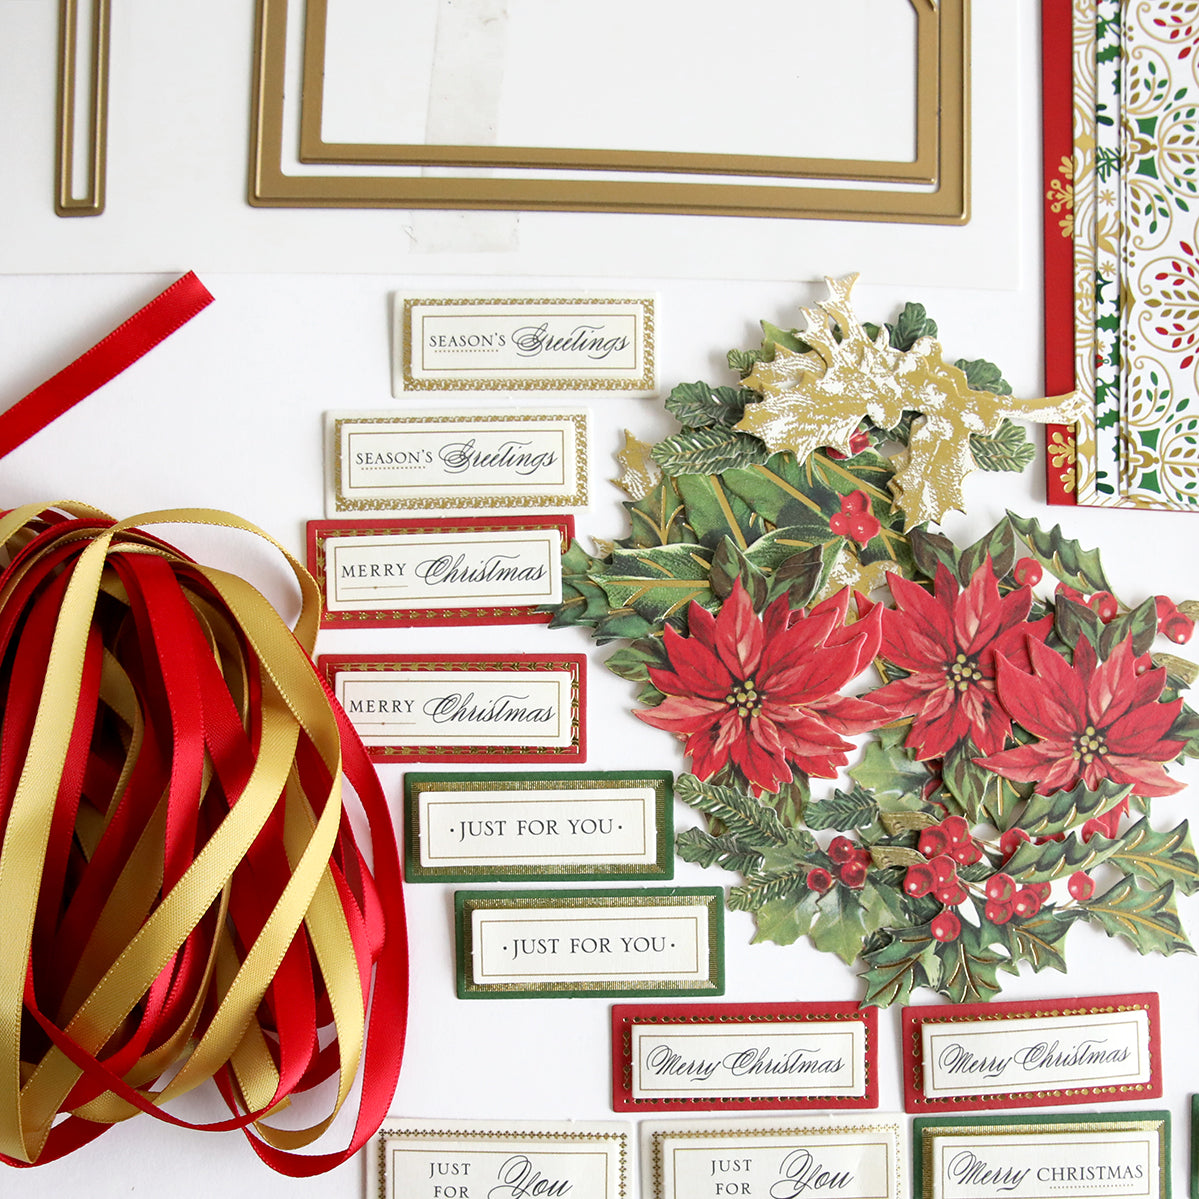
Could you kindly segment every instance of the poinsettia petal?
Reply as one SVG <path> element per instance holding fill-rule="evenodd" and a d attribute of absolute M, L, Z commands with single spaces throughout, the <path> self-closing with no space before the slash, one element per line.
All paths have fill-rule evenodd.
<path fill-rule="evenodd" d="M 1032 665 L 1027 648 L 1029 638 L 1043 644 L 1055 625 L 1053 615 L 1048 615 L 1036 621 L 1017 623 L 1001 632 L 990 646 L 979 654 L 978 663 L 984 674 L 994 678 L 994 654 L 1001 654 L 1020 670 L 1031 673 Z"/>
<path fill-rule="evenodd" d="M 1064 760 L 1072 760 L 1073 741 L 1048 739 L 1017 746 L 988 756 L 973 758 L 974 762 L 988 770 L 1016 781 L 1036 781 Z"/>
<path fill-rule="evenodd" d="M 965 589 L 958 595 L 953 608 L 954 636 L 957 646 L 969 656 L 973 656 L 999 632 L 999 603 L 998 588 L 989 557 L 974 573 Z"/>
<path fill-rule="evenodd" d="M 749 720 L 747 735 L 738 741 L 732 751 L 733 758 L 751 784 L 762 790 L 773 792 L 793 777 L 791 769 L 787 763 L 776 730 L 771 722 L 759 716 Z"/>
<path fill-rule="evenodd" d="M 1002 749 L 1011 726 L 1010 715 L 1000 703 L 994 690 L 983 683 L 971 683 L 964 693 L 959 693 L 958 700 L 959 709 L 967 720 L 975 746 L 983 754 L 995 753 Z"/>
<path fill-rule="evenodd" d="M 678 734 L 690 734 L 713 725 L 727 710 L 725 704 L 696 697 L 671 695 L 655 707 L 647 709 L 636 709 L 633 714 L 647 724 Z"/>
<path fill-rule="evenodd" d="M 882 641 L 880 652 L 888 660 L 908 671 L 923 669 L 945 661 L 955 652 L 952 617 L 952 603 L 956 593 L 956 584 L 947 573 L 945 587 L 941 588 L 942 576 L 938 575 L 938 596 L 934 597 L 918 585 L 898 575 L 888 574 L 888 584 L 898 607 L 885 610 L 882 615 Z"/>
<path fill-rule="evenodd" d="M 931 700 L 933 695 L 948 691 L 944 673 L 928 671 L 910 675 L 893 681 L 868 693 L 863 697 L 887 709 L 893 718 L 917 714 Z"/>
<path fill-rule="evenodd" d="M 827 726 L 839 734 L 852 736 L 877 729 L 888 721 L 887 710 L 867 700 L 860 698 L 834 695 L 804 706 L 808 711 L 818 715 Z"/>
<path fill-rule="evenodd" d="M 1172 727 L 1182 706 L 1182 699 L 1169 703 L 1150 703 L 1134 709 L 1102 731 L 1109 753 L 1139 757 L 1160 762 L 1173 760 L 1181 753 L 1184 743 L 1178 740 L 1163 739 Z"/>
<path fill-rule="evenodd" d="M 715 700 L 722 700 L 732 688 L 733 681 L 721 662 L 701 646 L 690 647 L 686 641 L 674 654 L 672 662 L 674 670 L 661 667 L 649 667 L 648 674 L 655 687 L 666 694 L 679 695 L 698 695 Z"/>
<path fill-rule="evenodd" d="M 1028 641 L 1027 648 L 1036 673 L 1030 676 L 1018 670 L 1002 656 L 996 656 L 996 678 L 999 697 L 1013 721 L 1038 737 L 1047 738 L 1056 734 L 1073 735 L 1085 724 L 1086 696 L 1078 678 L 1064 658 L 1036 641 Z"/>
<path fill-rule="evenodd" d="M 1119 755 L 1105 755 L 1103 761 L 1108 775 L 1114 783 L 1131 785 L 1135 794 L 1145 797 L 1159 797 L 1178 793 L 1184 789 L 1184 784 L 1170 778 L 1163 765 L 1158 762 L 1148 762 L 1140 757 L 1126 757 Z"/>
<path fill-rule="evenodd" d="M 856 644 L 828 649 L 823 649 L 788 669 L 770 672 L 761 679 L 761 689 L 778 702 L 805 703 L 840 690 L 856 676 L 858 656 Z"/>
<path fill-rule="evenodd" d="M 762 624 L 754 611 L 752 602 L 739 577 L 716 617 L 716 652 L 731 674 L 738 680 L 746 680 L 753 676 L 758 667 L 764 643 Z"/>

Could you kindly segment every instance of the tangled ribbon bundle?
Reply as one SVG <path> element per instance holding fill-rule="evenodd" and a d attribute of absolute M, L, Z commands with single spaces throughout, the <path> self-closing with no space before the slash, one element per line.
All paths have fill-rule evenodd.
<path fill-rule="evenodd" d="M 245 580 L 194 562 L 142 529 L 166 521 L 254 528 L 220 512 L 161 512 L 117 522 L 82 506 L 63 504 L 61 512 L 18 509 L 0 518 L 0 544 L 8 564 L 0 579 L 0 896 L 0 1011 L 4 1100 L 0 1102 L 0 1150 L 11 1164 L 53 1160 L 141 1110 L 179 1124 L 158 1106 L 213 1077 L 236 1118 L 212 1127 L 245 1127 L 263 1161 L 286 1173 L 313 1173 L 347 1156 L 293 1157 L 289 1152 L 321 1135 L 333 1116 L 298 1132 L 260 1123 L 293 1095 L 336 1075 L 335 1113 L 347 1097 L 358 1067 L 368 1009 L 373 1018 L 355 1149 L 378 1127 L 394 1091 L 402 1052 L 406 966 L 398 858 L 387 808 L 366 754 L 309 659 L 320 610 L 314 582 L 290 557 L 304 600 L 294 637 L 267 601 Z M 362 858 L 340 801 L 343 747 L 345 772 L 363 804 L 375 847 L 375 876 Z M 319 1032 L 331 1023 L 336 1037 L 323 1048 Z"/>
<path fill-rule="evenodd" d="M 344 1162 L 378 1129 L 394 1094 L 403 1052 L 407 999 L 407 952 L 399 859 L 390 813 L 362 744 L 311 661 L 321 606 L 315 582 L 278 544 L 301 588 L 302 607 L 293 633 L 260 593 L 238 576 L 202 565 L 145 530 L 154 524 L 200 524 L 267 535 L 232 515 L 204 510 L 159 511 L 119 522 L 86 505 L 34 505 L 0 513 L 0 1079 L 0 1160 L 19 1167 L 56 1160 L 140 1111 L 180 1126 L 244 1131 L 261 1159 L 284 1174 L 308 1177 Z M 140 356 L 212 299 L 190 274 L 0 419 L 0 457 Z M 233 1115 L 210 1125 L 189 1124 L 162 1107 L 211 1078 Z M 349 1096 L 362 1064 L 357 1121 L 347 1147 L 329 1154 L 297 1154 L 326 1130 Z M 331 1111 L 306 1128 L 268 1121 L 296 1096 L 326 1083 Z M 369 866 L 355 839 L 340 796 L 344 774 L 362 806 L 374 851 Z"/>

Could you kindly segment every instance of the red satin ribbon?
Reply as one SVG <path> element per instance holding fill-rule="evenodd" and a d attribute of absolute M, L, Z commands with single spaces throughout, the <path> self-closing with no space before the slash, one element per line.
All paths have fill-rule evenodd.
<path fill-rule="evenodd" d="M 392 822 L 378 778 L 354 729 L 322 681 L 341 736 L 343 771 L 366 813 L 374 864 L 368 867 L 343 810 L 329 869 L 348 925 L 363 996 L 370 995 L 358 1117 L 349 1145 L 338 1151 L 311 1156 L 280 1150 L 254 1134 L 250 1124 L 282 1099 L 314 1088 L 339 1072 L 336 1043 L 321 1048 L 319 1031 L 333 1016 L 303 925 L 278 966 L 258 1011 L 280 1075 L 276 1093 L 263 1110 L 248 1113 L 229 1065 L 214 1078 L 234 1117 L 196 1126 L 164 1112 L 123 1077 L 142 1055 L 165 1043 L 185 1022 L 204 975 L 216 931 L 214 909 L 198 924 L 159 974 L 136 1013 L 97 1056 L 84 1051 L 56 1022 L 74 971 L 137 840 L 166 794 L 162 895 L 177 882 L 237 800 L 253 769 L 261 730 L 257 716 L 261 665 L 243 636 L 248 720 L 244 720 L 216 663 L 195 605 L 223 609 L 223 600 L 199 569 L 148 534 L 135 531 L 123 537 L 142 546 L 162 545 L 168 553 L 115 552 L 108 559 L 128 600 L 118 631 L 93 623 L 85 651 L 82 685 L 65 766 L 61 773 L 43 870 L 25 993 L 31 1054 L 22 1035 L 22 1059 L 38 1060 L 37 1044 L 58 1046 L 82 1072 L 63 1110 L 76 1108 L 107 1092 L 168 1123 L 216 1131 L 242 1128 L 264 1163 L 297 1178 L 329 1170 L 357 1152 L 380 1126 L 395 1093 L 405 1040 L 408 972 L 401 866 Z M 48 512 L 0 577 L 0 594 L 10 579 L 18 580 L 0 608 L 0 834 L 6 825 L 35 719 L 59 610 L 75 561 L 106 522 Z M 61 373 L 0 415 L 0 458 L 102 385 L 210 303 L 212 297 L 194 274 L 187 274 Z M 226 920 L 240 946 L 254 944 L 291 875 L 278 811 L 272 815 L 233 876 Z M 101 699 L 102 659 L 116 647 L 145 713 L 144 741 L 130 778 L 120 781 L 127 745 L 103 723 L 112 718 Z M 37 1164 L 57 1159 L 94 1139 L 109 1126 L 71 1115 L 54 1124 Z M 301 732 L 294 768 L 306 796 L 329 791 L 328 768 L 314 744 Z M 84 806 L 100 812 L 119 794 L 101 837 L 85 854 L 77 834 L 77 819 Z M 206 763 L 215 780 L 202 790 Z"/>
<path fill-rule="evenodd" d="M 212 302 L 212 296 L 192 271 L 169 287 L 95 346 L 0 415 L 0 459 L 128 367 Z"/>

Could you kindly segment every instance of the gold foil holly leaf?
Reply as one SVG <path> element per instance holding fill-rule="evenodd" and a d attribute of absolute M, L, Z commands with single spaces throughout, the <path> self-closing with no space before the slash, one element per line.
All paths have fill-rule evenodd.
<path fill-rule="evenodd" d="M 839 280 L 825 279 L 831 295 L 814 309 L 801 309 L 806 325 L 801 337 L 813 350 L 799 354 L 776 345 L 773 362 L 758 362 L 743 384 L 762 394 L 762 401 L 748 404 L 738 429 L 759 437 L 773 452 L 792 451 L 801 462 L 823 445 L 850 455 L 850 440 L 865 415 L 883 429 L 898 426 L 905 411 L 917 411 L 907 451 L 894 461 L 898 469 L 890 487 L 905 516 L 905 531 L 925 521 L 940 521 L 949 509 L 963 510 L 963 480 L 976 466 L 970 448 L 971 434 L 994 435 L 1005 418 L 1069 424 L 1081 414 L 1084 402 L 1077 394 L 1029 401 L 971 389 L 963 370 L 944 362 L 939 341 L 923 336 L 907 351 L 890 346 L 885 329 L 872 339 L 856 318 L 850 297 L 857 274 Z"/>
<path fill-rule="evenodd" d="M 651 457 L 652 444 L 640 441 L 627 428 L 624 432 L 625 439 L 624 448 L 617 452 L 616 457 L 622 468 L 621 475 L 612 481 L 635 501 L 645 498 L 662 477 L 661 469 Z"/>

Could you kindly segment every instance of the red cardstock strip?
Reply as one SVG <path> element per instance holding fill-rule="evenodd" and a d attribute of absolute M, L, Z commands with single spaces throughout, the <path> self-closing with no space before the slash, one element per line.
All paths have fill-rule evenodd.
<path fill-rule="evenodd" d="M 428 762 L 530 763 L 548 761 L 586 761 L 586 655 L 539 656 L 514 654 L 499 658 L 481 655 L 442 655 L 434 658 L 420 655 L 355 655 L 335 654 L 318 656 L 316 665 L 336 694 L 336 675 L 387 671 L 424 672 L 477 672 L 486 671 L 510 673 L 515 684 L 519 684 L 520 676 L 531 672 L 565 672 L 571 676 L 570 717 L 570 743 L 558 746 L 520 745 L 440 744 L 435 740 L 419 744 L 370 744 L 369 734 L 359 730 L 369 755 L 374 761 L 403 763 Z"/>
<path fill-rule="evenodd" d="M 1038 1001 L 904 1007 L 902 1015 L 902 1038 L 905 1111 L 912 1113 L 942 1113 L 1139 1100 L 1159 1097 L 1163 1094 L 1158 995 L 1154 992 Z M 1016 1025 L 1021 1018 L 1117 1013 L 1121 1011 L 1146 1011 L 1149 1031 L 1150 1079 L 1145 1084 L 1085 1085 L 1049 1089 L 1039 1085 L 1035 1090 L 971 1096 L 938 1096 L 931 1099 L 924 1094 L 924 1068 L 922 1048 L 922 1026 L 928 1023 L 960 1023 L 974 1021 L 1009 1021 Z"/>
<path fill-rule="evenodd" d="M 1073 134 L 1072 13 L 1070 0 L 1042 0 L 1043 171 L 1045 386 L 1047 395 L 1063 395 L 1074 389 L 1073 194 Z M 1047 450 L 1046 488 L 1048 504 L 1076 505 L 1074 457 L 1075 439 L 1074 426 L 1050 425 L 1046 428 Z"/>
<path fill-rule="evenodd" d="M 504 531 L 527 529 L 555 529 L 560 533 L 562 552 L 567 551 L 574 536 L 574 517 L 569 515 L 555 516 L 508 516 L 488 518 L 455 518 L 399 520 L 315 520 L 307 523 L 308 568 L 317 581 L 323 600 L 327 594 L 326 563 L 326 543 L 328 538 L 398 534 L 440 534 Z M 322 611 L 321 627 L 382 627 L 470 626 L 550 623 L 551 615 L 526 606 L 491 607 L 434 607 L 406 610 Z"/>
<path fill-rule="evenodd" d="M 848 1108 L 869 1109 L 878 1108 L 877 1044 L 877 1009 L 848 1002 L 784 1003 L 644 1005 L 615 1005 L 612 1010 L 612 1104 L 615 1111 L 787 1110 Z M 633 1091 L 633 1027 L 642 1026 L 714 1025 L 723 1028 L 752 1025 L 773 1028 L 787 1024 L 826 1025 L 849 1022 L 862 1025 L 865 1041 L 865 1094 L 858 1096 L 809 1094 L 805 1096 L 749 1094 L 742 1096 L 635 1097 Z"/>

